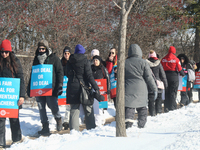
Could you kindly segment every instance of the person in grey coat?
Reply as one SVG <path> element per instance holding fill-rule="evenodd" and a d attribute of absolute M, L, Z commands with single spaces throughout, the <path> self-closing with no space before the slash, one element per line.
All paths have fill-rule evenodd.
<path fill-rule="evenodd" d="M 136 109 L 138 113 L 138 127 L 142 129 L 145 125 L 147 121 L 147 112 L 148 98 L 148 94 L 147 85 L 150 87 L 154 94 L 154 101 L 157 97 L 157 87 L 155 82 L 152 76 L 149 64 L 144 60 L 142 58 L 142 51 L 140 47 L 136 44 L 132 44 L 129 49 L 128 53 L 128 57 L 125 62 L 125 117 L 126 129 L 132 127 L 134 118 L 135 110 Z"/>

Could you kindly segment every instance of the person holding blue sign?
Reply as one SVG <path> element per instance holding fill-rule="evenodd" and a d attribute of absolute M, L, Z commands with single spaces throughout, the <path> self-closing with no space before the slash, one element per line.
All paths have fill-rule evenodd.
<path fill-rule="evenodd" d="M 63 56 L 61 60 L 62 66 L 63 66 L 63 70 L 66 71 L 65 68 L 71 54 L 71 48 L 67 46 L 63 49 Z M 70 109 L 70 105 L 66 105 L 66 109 L 65 116 L 63 121 L 64 121 L 62 125 L 63 125 L 64 129 L 64 130 L 68 130 L 69 126 L 69 122 L 70 112 L 71 107 Z"/>
<path fill-rule="evenodd" d="M 5 78 L 9 79 L 19 78 L 20 80 L 20 86 L 19 99 L 16 105 L 17 109 L 19 105 L 19 107 L 22 108 L 21 104 L 22 105 L 23 104 L 25 95 L 25 89 L 23 73 L 22 67 L 20 61 L 14 54 L 12 51 L 11 43 L 9 40 L 5 39 L 6 40 L 3 40 L 0 46 L 0 54 L 1 52 L 0 59 L 0 78 Z M 16 118 L 9 118 L 12 136 L 12 139 L 13 143 L 16 143 L 21 141 L 22 139 L 21 130 L 19 120 L 19 116 Z M 0 118 L 0 146 L 4 147 L 6 146 L 5 129 L 5 122 L 6 118 Z M 3 87 L 3 85 L 1 82 L 1 87 Z"/>
<path fill-rule="evenodd" d="M 62 120 L 58 105 L 58 96 L 62 94 L 63 76 L 64 76 L 63 69 L 61 62 L 58 56 L 52 52 L 47 41 L 46 40 L 42 40 L 38 43 L 38 47 L 36 51 L 34 60 L 33 61 L 32 71 L 30 80 L 27 91 L 28 96 L 35 96 L 38 104 L 40 115 L 41 122 L 43 127 L 41 131 L 38 131 L 38 134 L 43 135 L 49 135 L 50 131 L 49 130 L 49 124 L 47 115 L 46 110 L 46 103 L 49 108 L 50 108 L 55 119 L 57 123 L 57 131 L 63 130 L 62 129 Z"/>

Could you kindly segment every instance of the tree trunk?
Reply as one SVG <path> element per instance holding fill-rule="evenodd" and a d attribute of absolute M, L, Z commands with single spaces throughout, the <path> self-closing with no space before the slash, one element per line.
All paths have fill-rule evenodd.
<path fill-rule="evenodd" d="M 195 40 L 195 45 L 194 56 L 194 60 L 197 62 L 199 62 L 200 58 L 200 50 L 199 47 L 200 49 L 199 45 L 200 41 L 200 37 L 199 33 L 200 35 L 198 27 L 196 27 Z"/>
<path fill-rule="evenodd" d="M 120 22 L 120 38 L 119 49 L 117 65 L 117 89 L 116 108 L 116 136 L 119 137 L 126 137 L 125 119 L 125 109 L 124 105 L 125 101 L 124 78 L 125 58 L 126 37 L 127 21 L 127 16 L 125 7 L 126 3 L 126 1 L 122 1 L 122 6 Z"/>

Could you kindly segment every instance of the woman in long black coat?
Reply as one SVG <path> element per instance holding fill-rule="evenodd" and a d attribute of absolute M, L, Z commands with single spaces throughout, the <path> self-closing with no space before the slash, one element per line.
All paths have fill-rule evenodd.
<path fill-rule="evenodd" d="M 68 77 L 67 92 L 67 103 L 70 104 L 71 108 L 70 113 L 70 120 L 69 122 L 70 126 L 70 130 L 75 129 L 75 130 L 79 130 L 79 116 L 80 110 L 79 112 L 80 102 L 80 92 L 81 88 L 79 80 L 85 85 L 87 86 L 91 85 L 96 92 L 99 93 L 99 89 L 95 81 L 91 70 L 91 66 L 89 61 L 85 55 L 84 56 L 85 51 L 84 47 L 82 45 L 78 44 L 75 48 L 75 53 L 70 55 L 69 61 L 64 69 L 68 71 L 64 71 L 66 76 Z M 89 129 L 94 128 L 96 127 L 95 123 L 93 107 L 92 105 L 87 106 L 83 105 L 84 112 L 85 114 L 86 128 Z"/>
<path fill-rule="evenodd" d="M 19 97 L 18 106 L 22 107 L 20 106 L 23 104 L 25 95 L 25 88 L 24 81 L 23 72 L 21 64 L 19 60 L 14 54 L 12 51 L 11 42 L 8 40 L 3 40 L 0 47 L 0 53 L 1 51 L 0 60 L 0 77 L 13 78 L 19 78 L 20 80 L 20 93 Z M 12 138 L 13 143 L 19 142 L 22 138 L 20 125 L 19 120 L 19 118 L 9 118 L 11 128 Z M 0 118 L 0 146 L 4 147 L 6 146 L 5 129 L 5 122 L 6 118 Z"/>

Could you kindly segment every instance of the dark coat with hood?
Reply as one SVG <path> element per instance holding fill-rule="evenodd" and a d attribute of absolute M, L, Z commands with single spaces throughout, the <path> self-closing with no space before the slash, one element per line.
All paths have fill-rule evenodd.
<path fill-rule="evenodd" d="M 147 85 L 150 87 L 153 92 L 157 92 L 157 87 L 151 73 L 151 70 L 147 61 L 142 59 L 142 51 L 138 45 L 136 44 L 132 44 L 129 49 L 128 53 L 128 57 L 125 62 L 125 107 L 137 108 L 144 107 L 148 105 L 148 94 Z"/>
<path fill-rule="evenodd" d="M 106 79 L 107 81 L 107 94 L 110 94 L 110 90 L 111 86 L 110 83 L 110 79 L 109 74 L 107 70 L 103 65 L 104 64 L 100 64 L 100 66 L 91 65 L 93 66 L 91 66 L 94 78 L 95 79 Z"/>
<path fill-rule="evenodd" d="M 80 91 L 81 89 L 79 79 L 78 81 L 77 77 L 87 86 L 91 85 L 94 90 L 98 90 L 99 89 L 94 79 L 91 68 L 91 65 L 89 61 L 85 55 L 83 54 L 71 54 L 68 62 L 65 68 L 68 71 L 64 71 L 66 76 L 68 77 L 67 90 L 67 104 L 80 104 Z"/>
<path fill-rule="evenodd" d="M 156 79 L 162 81 L 164 84 L 166 90 L 168 86 L 166 75 L 162 66 L 160 62 L 160 60 L 156 59 L 158 60 L 152 59 L 154 58 L 150 58 L 146 60 L 150 66 L 151 69 Z M 160 89 L 158 89 L 158 93 L 162 93 L 162 90 Z"/>
<path fill-rule="evenodd" d="M 3 69 L 3 70 L 0 71 L 0 77 L 15 78 L 19 78 L 20 80 L 20 95 L 18 96 L 23 97 L 25 97 L 25 85 L 24 80 L 23 71 L 20 61 L 14 54 L 15 53 L 13 53 L 15 61 L 16 61 L 17 67 L 17 71 L 14 71 L 13 75 L 12 72 L 8 67 L 7 69 L 6 65 Z"/>
<path fill-rule="evenodd" d="M 52 90 L 52 96 L 53 96 L 57 97 L 58 95 L 57 94 L 59 89 L 62 89 L 63 81 L 64 72 L 63 71 L 63 67 L 59 58 L 55 53 L 52 53 L 51 49 L 47 46 L 49 45 L 44 42 L 45 45 L 44 45 L 46 48 L 47 58 L 45 59 L 43 64 L 52 64 L 53 66 L 53 73 Z M 34 58 L 32 67 L 33 66 L 41 64 L 39 60 L 38 61 L 39 50 L 37 49 L 35 53 L 35 57 Z M 28 87 L 27 92 L 27 93 L 30 97 L 30 82 L 31 78 L 30 78 Z"/>

